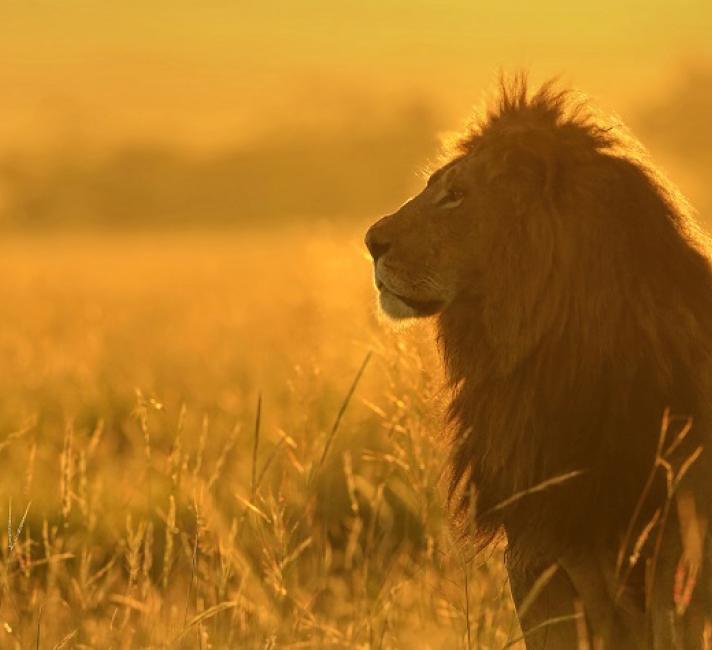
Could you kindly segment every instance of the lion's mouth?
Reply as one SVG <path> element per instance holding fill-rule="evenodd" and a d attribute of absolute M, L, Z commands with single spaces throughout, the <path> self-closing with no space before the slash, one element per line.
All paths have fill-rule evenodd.
<path fill-rule="evenodd" d="M 394 291 L 388 287 L 380 280 L 376 278 L 376 286 L 380 293 L 386 292 L 396 298 L 415 312 L 421 316 L 427 316 L 436 314 L 441 310 L 444 303 L 440 300 L 420 300 L 405 296 Z"/>

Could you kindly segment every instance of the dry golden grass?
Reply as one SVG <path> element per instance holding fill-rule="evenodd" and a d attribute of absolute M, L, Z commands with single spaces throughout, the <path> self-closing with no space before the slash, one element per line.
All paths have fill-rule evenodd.
<path fill-rule="evenodd" d="M 304 232 L 11 238 L 0 243 L 0 396 L 0 507 L 10 515 L 3 545 L 0 591 L 0 648 L 504 648 L 518 636 L 499 550 L 490 557 L 473 557 L 466 544 L 457 543 L 445 510 L 441 476 L 446 456 L 441 431 L 443 384 L 428 326 L 395 333 L 378 324 L 359 227 L 346 232 Z M 349 392 L 369 353 L 367 364 L 351 396 Z"/>

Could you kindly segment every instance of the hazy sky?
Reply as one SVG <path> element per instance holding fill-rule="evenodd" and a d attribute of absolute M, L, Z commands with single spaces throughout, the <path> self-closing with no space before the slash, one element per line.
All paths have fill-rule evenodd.
<path fill-rule="evenodd" d="M 277 126 L 369 117 L 369 112 L 387 114 L 411 96 L 432 104 L 449 120 L 464 115 L 501 68 L 527 67 L 536 80 L 557 74 L 622 113 L 664 89 L 683 63 L 711 57 L 712 4 L 709 0 L 641 1 L 602 0 L 591 5 L 563 0 L 544 2 L 479 2 L 475 0 L 298 0 L 278 2 L 160 0 L 156 1 L 0 0 L 0 146 L 21 147 L 71 137 L 99 143 L 154 139 L 213 149 Z"/>

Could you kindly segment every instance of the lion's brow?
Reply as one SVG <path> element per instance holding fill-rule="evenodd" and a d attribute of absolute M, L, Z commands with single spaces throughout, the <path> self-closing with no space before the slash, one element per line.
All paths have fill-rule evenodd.
<path fill-rule="evenodd" d="M 439 169 L 434 172 L 429 178 L 427 182 L 426 187 L 430 186 L 435 182 L 447 171 L 457 163 L 461 158 L 457 158 L 449 162 Z"/>

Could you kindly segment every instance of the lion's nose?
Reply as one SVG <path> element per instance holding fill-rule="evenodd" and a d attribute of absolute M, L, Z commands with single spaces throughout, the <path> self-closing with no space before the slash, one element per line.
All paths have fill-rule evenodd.
<path fill-rule="evenodd" d="M 368 230 L 365 239 L 365 244 L 373 258 L 374 262 L 387 251 L 390 246 L 390 242 L 386 239 L 382 230 L 377 223 Z"/>

